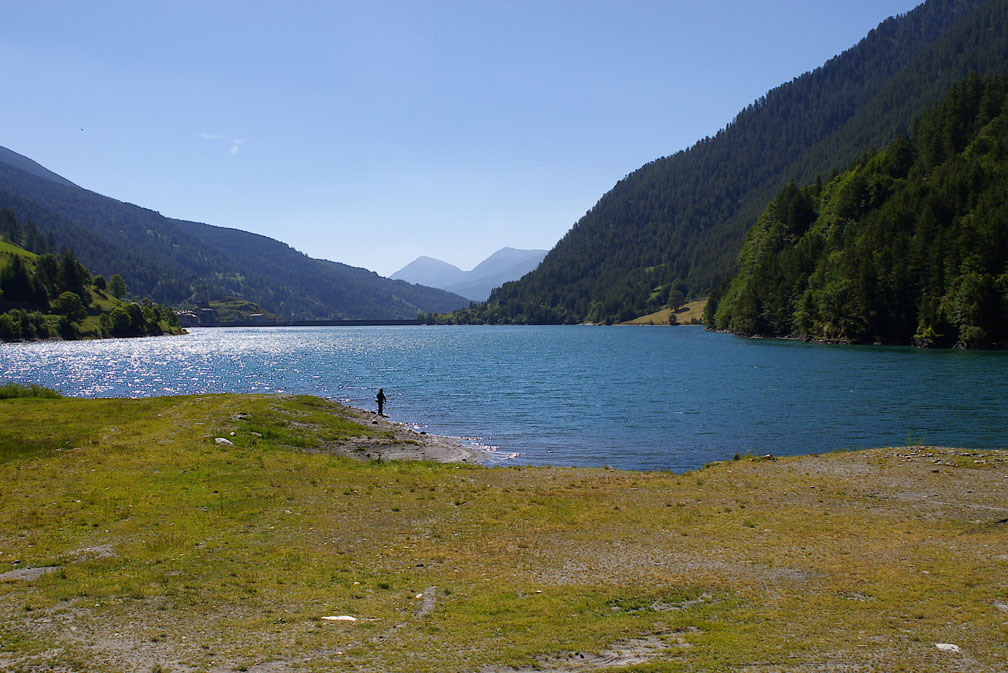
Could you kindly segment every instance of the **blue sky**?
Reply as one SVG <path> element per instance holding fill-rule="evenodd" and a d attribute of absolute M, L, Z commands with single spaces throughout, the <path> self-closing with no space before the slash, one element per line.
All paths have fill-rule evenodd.
<path fill-rule="evenodd" d="M 85 188 L 178 217 L 270 235 L 308 254 L 390 274 L 423 254 L 469 269 L 501 246 L 549 249 L 617 180 L 650 160 L 676 152 L 725 126 L 741 108 L 768 91 L 850 47 L 881 21 L 919 5 L 915 0 L 616 1 L 398 2 L 193 2 L 0 0 L 0 77 L 4 93 L 0 111 L 0 145 L 28 156 Z"/>

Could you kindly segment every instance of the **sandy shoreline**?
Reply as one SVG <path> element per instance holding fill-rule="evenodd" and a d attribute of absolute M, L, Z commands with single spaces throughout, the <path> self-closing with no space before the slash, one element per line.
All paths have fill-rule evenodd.
<path fill-rule="evenodd" d="M 348 455 L 364 459 L 393 460 L 428 460 L 443 463 L 458 463 L 479 464 L 488 462 L 490 457 L 487 452 L 465 445 L 461 439 L 456 437 L 433 435 L 413 430 L 408 424 L 392 421 L 387 416 L 380 416 L 375 412 L 344 405 L 348 416 L 360 423 L 380 430 L 382 434 L 391 433 L 392 437 L 360 438 L 351 438 L 347 443 Z"/>

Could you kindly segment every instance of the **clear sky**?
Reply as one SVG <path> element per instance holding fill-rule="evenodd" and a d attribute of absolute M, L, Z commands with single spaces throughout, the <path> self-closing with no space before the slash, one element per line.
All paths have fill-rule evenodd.
<path fill-rule="evenodd" d="M 469 269 L 501 246 L 549 249 L 619 179 L 648 161 L 678 151 L 725 126 L 741 108 L 768 91 L 850 47 L 885 18 L 919 5 L 918 0 L 664 0 L 561 0 L 346 2 L 170 0 L 86 1 L 0 0 L 0 145 L 26 155 L 83 187 L 175 217 L 256 232 L 281 240 L 308 254 L 390 274 L 423 254 Z"/>

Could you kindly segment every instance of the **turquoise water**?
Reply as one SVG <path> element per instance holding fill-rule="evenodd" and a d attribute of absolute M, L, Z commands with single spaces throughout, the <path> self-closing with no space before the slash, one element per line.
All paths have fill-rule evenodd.
<path fill-rule="evenodd" d="M 78 396 L 140 396 L 208 392 L 283 392 L 316 394 L 371 409 L 377 388 L 384 387 L 390 416 L 433 433 L 464 436 L 493 450 L 497 460 L 540 464 L 610 466 L 634 469 L 689 469 L 739 453 L 787 455 L 918 442 L 976 448 L 1008 448 L 1008 352 L 918 351 L 910 348 L 825 346 L 774 340 L 746 340 L 689 327 L 418 327 L 196 329 L 188 337 L 0 345 L 0 379 L 41 383 Z"/>

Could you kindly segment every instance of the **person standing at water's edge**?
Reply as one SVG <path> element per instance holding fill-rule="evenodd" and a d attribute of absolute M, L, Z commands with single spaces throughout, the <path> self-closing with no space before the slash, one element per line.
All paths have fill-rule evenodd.
<path fill-rule="evenodd" d="M 375 398 L 377 403 L 378 411 L 378 415 L 383 416 L 383 408 L 386 398 L 382 388 L 380 388 Z"/>

